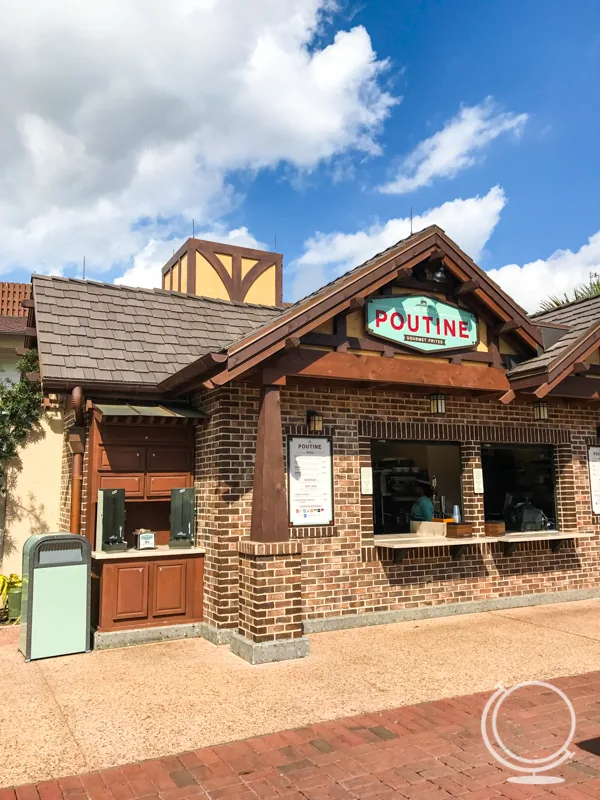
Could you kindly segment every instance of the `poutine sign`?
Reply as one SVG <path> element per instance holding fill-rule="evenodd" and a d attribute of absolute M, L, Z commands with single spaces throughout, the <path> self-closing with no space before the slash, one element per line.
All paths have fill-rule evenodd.
<path fill-rule="evenodd" d="M 478 341 L 477 318 L 473 313 L 430 297 L 417 295 L 397 295 L 399 296 L 372 298 L 366 302 L 366 328 L 372 335 L 398 343 L 423 352 L 431 352 L 476 346 Z"/>

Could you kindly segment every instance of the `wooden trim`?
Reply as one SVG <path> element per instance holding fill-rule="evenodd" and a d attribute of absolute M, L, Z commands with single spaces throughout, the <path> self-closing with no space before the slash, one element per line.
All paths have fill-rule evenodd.
<path fill-rule="evenodd" d="M 259 542 L 273 542 L 289 540 L 289 535 L 287 513 L 285 473 L 283 451 L 280 390 L 276 385 L 263 386 L 260 400 L 254 473 L 250 539 Z"/>
<path fill-rule="evenodd" d="M 538 345 L 543 346 L 542 334 L 538 327 L 530 321 L 525 311 L 482 271 L 441 229 L 437 228 L 435 237 L 441 246 L 448 248 L 457 259 L 460 265 L 467 273 L 469 278 L 480 281 L 486 294 L 502 308 L 508 319 L 520 319 L 523 324 L 523 331 L 527 334 L 527 338 L 531 339 Z M 447 268 L 446 259 L 444 259 Z"/>
<path fill-rule="evenodd" d="M 510 386 L 504 371 L 486 366 L 457 365 L 433 362 L 426 359 L 393 359 L 368 356 L 300 349 L 282 355 L 272 366 L 270 375 L 293 376 L 333 379 L 348 381 L 382 382 L 398 384 L 469 389 L 480 391 L 508 391 Z"/>

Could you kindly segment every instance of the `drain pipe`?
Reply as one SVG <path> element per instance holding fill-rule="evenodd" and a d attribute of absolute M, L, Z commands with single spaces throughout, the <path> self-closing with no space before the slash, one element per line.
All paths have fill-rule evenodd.
<path fill-rule="evenodd" d="M 81 387 L 76 387 L 72 390 L 71 399 L 71 406 L 75 415 L 75 426 L 70 430 L 68 441 L 73 458 L 72 465 L 72 479 L 70 521 L 70 532 L 74 534 L 80 534 L 81 522 L 81 510 L 83 475 L 83 463 L 85 436 L 85 425 L 83 405 L 83 392 Z"/>

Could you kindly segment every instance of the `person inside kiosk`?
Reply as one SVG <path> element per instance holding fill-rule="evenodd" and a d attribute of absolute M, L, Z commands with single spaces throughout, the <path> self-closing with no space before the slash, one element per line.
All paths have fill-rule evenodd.
<path fill-rule="evenodd" d="M 415 492 L 417 499 L 411 509 L 410 518 L 414 521 L 432 521 L 434 513 L 434 506 L 431 498 L 432 494 L 431 486 L 418 483 L 415 486 Z"/>

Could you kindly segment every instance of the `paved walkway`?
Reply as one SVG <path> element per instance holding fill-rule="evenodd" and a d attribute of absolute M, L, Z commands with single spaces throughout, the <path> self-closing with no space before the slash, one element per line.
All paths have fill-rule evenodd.
<path fill-rule="evenodd" d="M 311 635 L 312 657 L 298 661 L 252 667 L 223 648 L 199 639 L 128 648 L 25 663 L 16 648 L 16 629 L 0 630 L 0 787 L 37 782 L 150 759 L 347 717 L 357 717 L 387 709 L 493 690 L 498 681 L 509 687 L 520 681 L 581 674 L 600 669 L 600 600 L 589 601 Z"/>
<path fill-rule="evenodd" d="M 172 756 L 13 789 L 0 790 L 0 800 L 79 800 L 129 800 L 133 798 L 257 800 L 350 800 L 354 798 L 437 800 L 460 798 L 467 800 L 547 798 L 586 800 L 600 797 L 600 746 L 600 672 L 554 681 L 572 699 L 578 718 L 573 760 L 553 771 L 566 782 L 551 786 L 525 786 L 506 782 L 511 773 L 501 768 L 484 746 L 479 731 L 481 713 L 489 693 L 432 702 L 320 724 Z M 535 686 L 516 692 L 509 708 L 500 711 L 499 730 L 508 747 L 523 757 L 538 757 L 561 746 L 568 726 L 568 713 L 557 694 Z M 160 723 L 155 733 L 160 737 Z"/>

